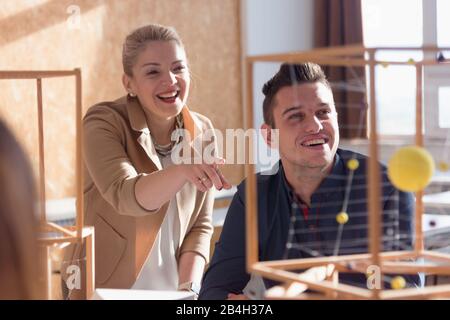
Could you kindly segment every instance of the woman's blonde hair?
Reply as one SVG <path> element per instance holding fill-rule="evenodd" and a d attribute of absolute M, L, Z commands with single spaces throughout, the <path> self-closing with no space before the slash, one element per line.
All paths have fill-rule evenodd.
<path fill-rule="evenodd" d="M 36 195 L 33 174 L 25 154 L 11 132 L 0 119 L 0 183 L 2 187 L 2 193 L 0 197 L 0 299 L 38 299 L 43 298 L 42 275 L 42 261 L 38 255 L 37 236 Z"/>
<path fill-rule="evenodd" d="M 140 52 L 144 50 L 148 42 L 153 41 L 175 41 L 179 46 L 183 47 L 181 39 L 174 28 L 156 24 L 151 24 L 139 28 L 135 30 L 127 36 L 123 45 L 122 58 L 123 69 L 125 74 L 131 77 L 133 76 L 132 69 Z"/>

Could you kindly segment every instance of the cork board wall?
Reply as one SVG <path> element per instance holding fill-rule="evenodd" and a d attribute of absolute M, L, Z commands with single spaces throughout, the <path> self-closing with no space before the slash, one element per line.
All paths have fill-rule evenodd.
<path fill-rule="evenodd" d="M 121 63 L 122 42 L 126 35 L 135 28 L 150 23 L 158 23 L 175 26 L 185 44 L 192 72 L 192 87 L 188 103 L 191 109 L 209 117 L 217 129 L 224 130 L 228 128 L 243 128 L 243 121 L 241 83 L 239 0 L 233 0 L 81 0 L 5 0 L 0 7 L 0 70 L 57 70 L 82 68 L 83 94 L 82 100 L 84 113 L 91 105 L 101 101 L 116 99 L 125 93 L 121 83 L 122 68 Z M 43 79 L 44 106 L 46 178 L 47 199 L 56 199 L 75 195 L 75 151 L 75 78 Z M 36 82 L 29 80 L 0 80 L 0 117 L 11 127 L 26 150 L 36 171 L 38 167 Z M 243 166 L 231 165 L 224 168 L 224 173 L 236 185 L 243 177 Z"/>

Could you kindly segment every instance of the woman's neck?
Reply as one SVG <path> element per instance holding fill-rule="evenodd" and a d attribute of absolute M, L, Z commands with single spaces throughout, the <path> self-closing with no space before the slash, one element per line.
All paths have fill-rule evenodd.
<path fill-rule="evenodd" d="M 148 127 L 151 135 L 154 141 L 155 142 L 160 145 L 166 145 L 172 142 L 171 140 L 171 136 L 174 129 L 175 123 L 176 118 L 174 117 L 164 118 L 158 117 L 146 110 L 144 110 Z"/>

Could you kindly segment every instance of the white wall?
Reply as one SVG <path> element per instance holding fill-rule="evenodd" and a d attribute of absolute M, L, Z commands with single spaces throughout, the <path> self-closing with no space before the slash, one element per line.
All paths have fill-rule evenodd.
<path fill-rule="evenodd" d="M 269 54 L 295 51 L 310 50 L 313 46 L 313 0 L 241 0 L 241 9 L 242 49 L 244 57 L 250 55 Z M 254 111 L 254 117 L 253 122 L 255 128 L 259 128 L 263 122 L 262 108 L 262 104 L 264 96 L 261 91 L 263 84 L 271 78 L 279 68 L 279 64 L 275 63 L 256 63 L 254 67 L 253 89 Z M 258 143 L 259 146 L 263 145 L 262 139 Z M 256 166 L 258 170 L 262 169 L 261 166 Z M 244 95 L 246 94 L 244 87 Z"/>

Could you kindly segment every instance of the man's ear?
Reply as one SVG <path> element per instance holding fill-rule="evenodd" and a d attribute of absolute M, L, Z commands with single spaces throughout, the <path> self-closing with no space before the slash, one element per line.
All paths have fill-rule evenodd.
<path fill-rule="evenodd" d="M 261 133 L 263 137 L 264 140 L 269 147 L 272 148 L 273 144 L 272 135 L 272 127 L 269 125 L 265 123 L 263 123 L 260 128 L 261 129 Z"/>

